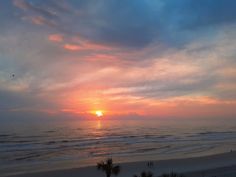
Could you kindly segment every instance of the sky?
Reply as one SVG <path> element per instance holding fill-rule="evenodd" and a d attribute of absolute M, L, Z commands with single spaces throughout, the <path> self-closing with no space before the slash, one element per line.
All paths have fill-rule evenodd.
<path fill-rule="evenodd" d="M 17 118 L 64 117 L 89 118 L 98 110 L 102 110 L 105 116 L 112 118 L 184 118 L 193 119 L 206 118 L 218 119 L 236 118 L 236 109 L 236 0 L 230 0 L 109 0 L 0 0 L 0 118 L 11 120 Z"/>

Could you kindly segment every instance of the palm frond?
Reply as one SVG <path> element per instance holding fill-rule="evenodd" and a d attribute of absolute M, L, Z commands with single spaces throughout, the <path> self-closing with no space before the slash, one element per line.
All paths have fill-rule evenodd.
<path fill-rule="evenodd" d="M 107 165 L 111 165 L 110 166 L 114 163 L 113 162 L 112 158 L 108 158 L 106 161 Z"/>
<path fill-rule="evenodd" d="M 101 162 L 97 163 L 97 169 L 100 170 L 102 169 L 103 171 L 104 169 L 105 164 L 102 160 Z"/>

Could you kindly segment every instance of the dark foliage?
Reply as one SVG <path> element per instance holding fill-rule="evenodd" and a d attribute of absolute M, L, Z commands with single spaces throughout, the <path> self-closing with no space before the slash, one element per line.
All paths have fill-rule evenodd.
<path fill-rule="evenodd" d="M 140 176 L 136 175 L 132 176 L 135 177 L 153 177 L 153 173 L 151 172 L 147 172 L 143 171 Z"/>
<path fill-rule="evenodd" d="M 104 162 L 105 161 L 102 161 L 98 163 L 97 164 L 97 169 L 100 170 L 104 171 L 105 172 L 107 177 L 110 177 L 112 174 L 117 175 L 120 173 L 120 166 L 117 165 L 116 167 L 113 163 L 113 160 L 110 158 L 108 159 Z"/>
<path fill-rule="evenodd" d="M 186 177 L 182 174 L 180 174 L 172 172 L 173 173 L 167 174 L 163 174 L 159 177 Z"/>

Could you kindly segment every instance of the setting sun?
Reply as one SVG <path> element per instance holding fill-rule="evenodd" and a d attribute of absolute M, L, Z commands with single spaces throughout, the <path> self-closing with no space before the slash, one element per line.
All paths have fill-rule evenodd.
<path fill-rule="evenodd" d="M 101 111 L 96 111 L 95 113 L 97 117 L 102 117 L 103 116 L 103 112 Z"/>

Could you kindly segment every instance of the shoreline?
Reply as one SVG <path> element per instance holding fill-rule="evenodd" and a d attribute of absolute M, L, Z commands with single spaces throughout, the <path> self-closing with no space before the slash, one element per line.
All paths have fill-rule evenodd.
<path fill-rule="evenodd" d="M 190 177 L 194 177 L 204 173 L 205 175 L 209 174 L 213 174 L 217 177 L 215 173 L 224 175 L 225 172 L 227 172 L 227 177 L 236 176 L 236 152 L 229 152 L 227 153 L 219 154 L 207 156 L 199 157 L 187 158 L 179 159 L 163 160 L 151 161 L 154 163 L 153 167 L 147 167 L 147 161 L 136 162 L 120 163 L 116 163 L 114 159 L 114 164 L 119 164 L 121 167 L 121 173 L 117 176 L 127 177 L 131 177 L 135 174 L 139 174 L 143 171 L 152 171 L 156 177 L 161 174 L 170 172 L 172 171 L 180 173 L 184 173 Z M 83 167 L 79 168 L 65 169 L 49 171 L 41 172 L 29 173 L 16 175 L 4 176 L 7 177 L 46 177 L 44 176 L 53 177 L 76 177 L 80 176 L 93 177 L 101 177 L 105 176 L 103 172 L 96 170 L 96 164 L 93 166 Z"/>

